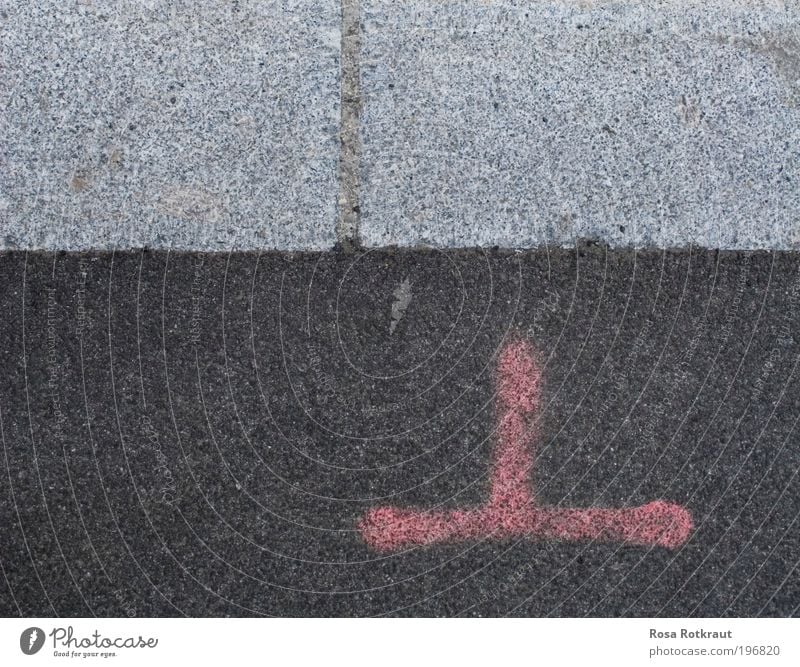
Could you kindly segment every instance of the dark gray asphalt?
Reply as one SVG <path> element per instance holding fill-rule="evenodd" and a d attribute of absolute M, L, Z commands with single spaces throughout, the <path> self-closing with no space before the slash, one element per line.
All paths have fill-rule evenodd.
<path fill-rule="evenodd" d="M 2 293 L 0 411 L 0 613 L 7 615 L 542 615 L 787 616 L 800 614 L 800 450 L 797 421 L 800 411 L 800 256 L 784 254 L 694 251 L 636 253 L 589 245 L 573 251 L 501 252 L 376 251 L 358 254 L 193 255 L 141 252 L 96 255 L 7 253 L 0 255 Z M 485 502 L 495 420 L 492 381 L 497 353 L 508 335 L 527 336 L 544 360 L 544 389 L 535 479 L 540 504 L 582 507 L 627 507 L 661 499 L 688 507 L 696 525 L 689 541 L 677 550 L 613 544 L 483 540 L 386 554 L 370 551 L 355 528 L 364 511 L 376 505 L 467 507 Z"/>

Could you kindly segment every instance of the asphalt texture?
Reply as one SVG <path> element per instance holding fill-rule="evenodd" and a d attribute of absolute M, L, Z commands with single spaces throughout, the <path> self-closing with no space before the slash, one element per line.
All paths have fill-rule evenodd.
<path fill-rule="evenodd" d="M 0 386 L 0 614 L 35 616 L 465 615 L 596 616 L 798 616 L 800 603 L 799 456 L 797 421 L 800 416 L 800 256 L 786 253 L 615 251 L 594 243 L 570 249 L 528 252 L 419 250 L 285 254 L 187 254 L 146 251 L 89 254 L 8 252 L 1 255 Z M 540 505 L 623 508 L 661 500 L 688 508 L 695 523 L 687 541 L 675 549 L 608 542 L 490 538 L 380 553 L 369 547 L 358 530 L 359 520 L 373 507 L 470 508 L 486 503 L 496 421 L 494 375 L 499 353 L 512 337 L 525 338 L 536 350 L 543 371 L 533 482 Z"/>

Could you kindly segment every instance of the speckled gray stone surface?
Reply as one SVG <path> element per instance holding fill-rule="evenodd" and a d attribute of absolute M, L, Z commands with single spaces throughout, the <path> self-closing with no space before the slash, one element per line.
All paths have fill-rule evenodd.
<path fill-rule="evenodd" d="M 77 249 L 145 246 L 223 250 L 234 248 L 324 249 L 334 244 L 336 223 L 339 103 L 340 6 L 338 0 L 272 0 L 231 2 L 174 0 L 144 0 L 133 2 L 4 0 L 0 4 L 1 76 L 0 96 L 0 247 Z"/>
<path fill-rule="evenodd" d="M 570 245 L 579 237 L 599 238 L 615 246 L 762 248 L 795 249 L 800 246 L 800 4 L 797 0 L 522 1 L 410 1 L 363 0 L 361 232 L 365 244 L 531 247 L 547 243 Z"/>

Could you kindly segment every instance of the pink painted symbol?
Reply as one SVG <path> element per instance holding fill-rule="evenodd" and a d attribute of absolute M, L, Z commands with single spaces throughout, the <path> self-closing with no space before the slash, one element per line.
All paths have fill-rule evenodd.
<path fill-rule="evenodd" d="M 497 371 L 497 408 L 499 420 L 488 504 L 478 508 L 462 510 L 427 511 L 387 506 L 370 509 L 358 524 L 366 544 L 375 549 L 386 552 L 403 548 L 467 540 L 515 538 L 551 539 L 565 541 L 599 540 L 646 546 L 659 546 L 675 549 L 686 541 L 693 527 L 692 515 L 682 506 L 659 500 L 637 507 L 620 509 L 600 508 L 563 508 L 537 505 L 529 478 L 533 465 L 532 441 L 535 432 L 531 421 L 538 407 L 542 378 L 530 344 L 522 339 L 508 344 L 501 353 Z"/>

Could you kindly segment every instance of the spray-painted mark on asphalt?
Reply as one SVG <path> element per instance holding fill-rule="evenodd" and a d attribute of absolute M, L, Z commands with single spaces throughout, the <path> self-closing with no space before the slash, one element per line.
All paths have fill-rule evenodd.
<path fill-rule="evenodd" d="M 692 515 L 683 506 L 659 500 L 638 507 L 618 509 L 606 508 L 565 508 L 541 506 L 537 504 L 529 476 L 534 464 L 533 441 L 536 430 L 531 423 L 538 407 L 543 376 L 530 345 L 526 340 L 515 340 L 507 345 L 501 353 L 497 371 L 497 410 L 499 419 L 488 503 L 484 507 L 462 510 L 429 511 L 388 506 L 372 508 L 358 524 L 364 539 L 371 548 L 383 551 L 455 541 L 520 537 L 544 540 L 575 541 L 591 540 L 621 542 L 635 545 L 677 548 L 686 541 L 693 527 Z"/>

